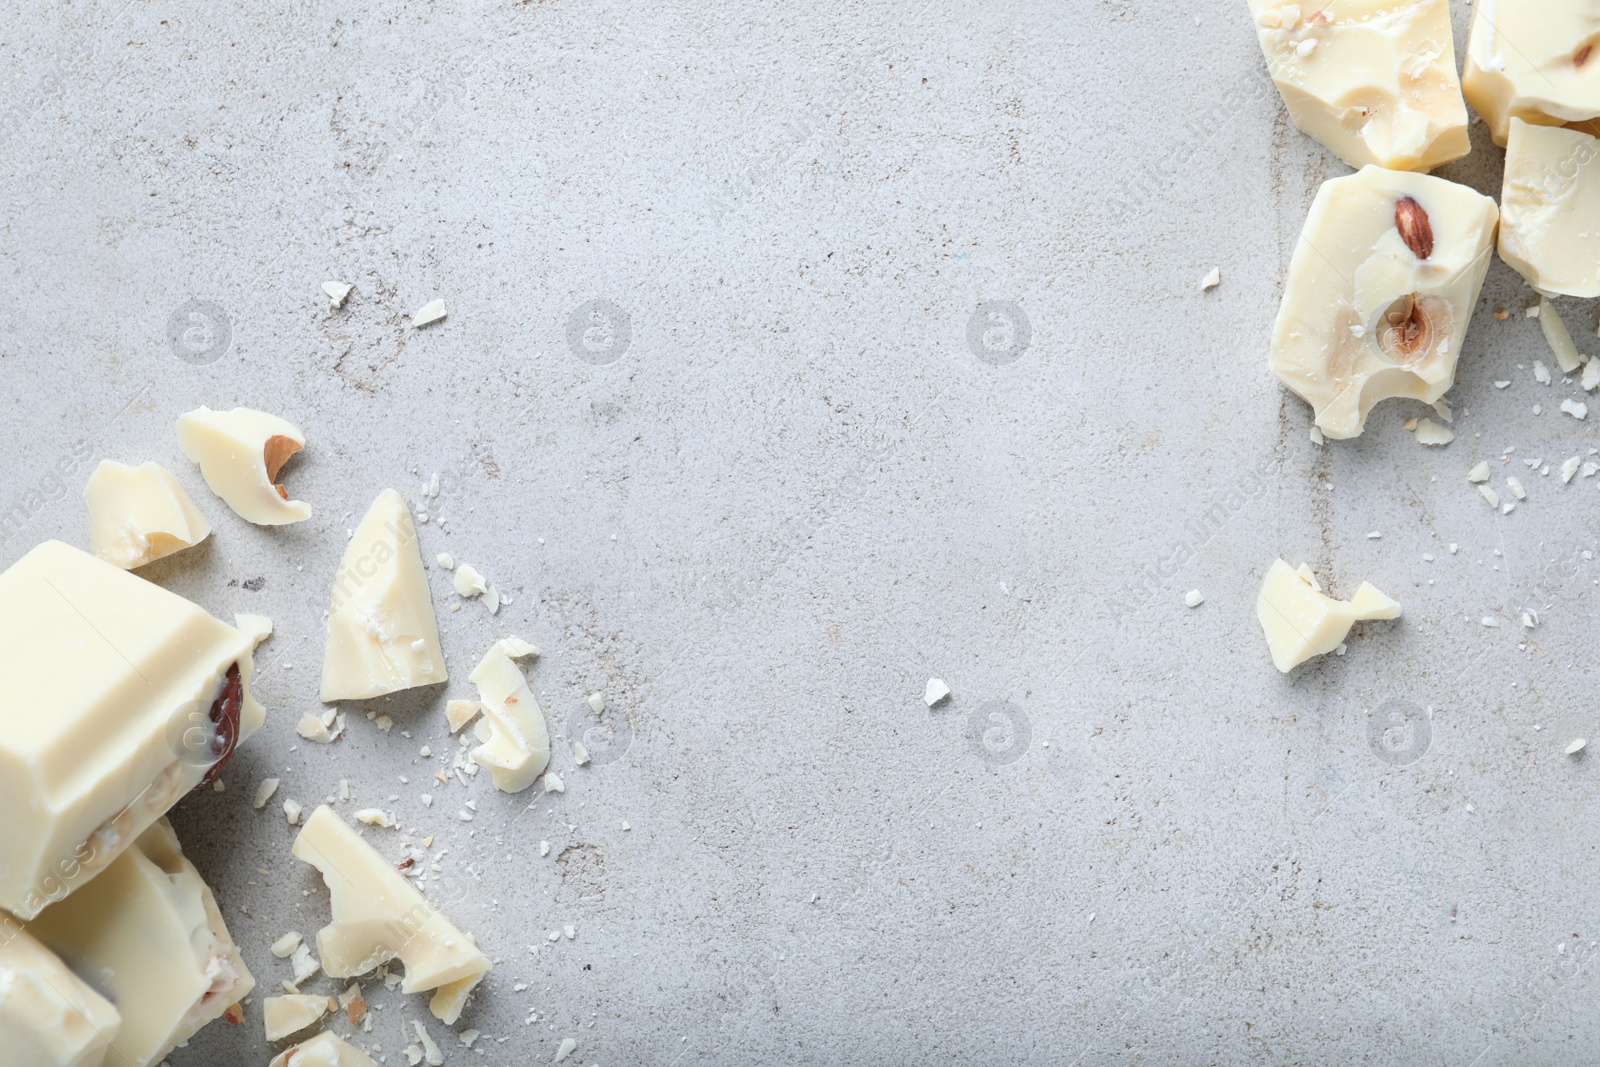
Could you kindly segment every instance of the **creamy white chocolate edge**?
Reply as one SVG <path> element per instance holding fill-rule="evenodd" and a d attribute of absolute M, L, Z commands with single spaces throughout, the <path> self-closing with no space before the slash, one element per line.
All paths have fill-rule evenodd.
<path fill-rule="evenodd" d="M 153 1065 L 252 991 L 255 982 L 229 934 L 212 893 L 183 854 L 169 823 L 161 818 L 98 877 L 65 900 L 46 909 L 27 929 L 79 976 L 114 1003 L 124 1020 L 107 1059 L 115 1064 Z"/>
<path fill-rule="evenodd" d="M 312 509 L 304 502 L 290 499 L 285 489 L 276 483 L 277 473 L 287 458 L 305 447 L 305 435 L 293 424 L 277 416 L 243 407 L 221 412 L 202 407 L 180 416 L 176 429 L 184 453 L 199 465 L 208 487 L 242 518 L 259 525 L 282 525 L 309 519 Z"/>
<path fill-rule="evenodd" d="M 1279 558 L 1270 567 L 1257 600 L 1257 615 L 1266 637 L 1274 665 L 1285 674 L 1306 660 L 1338 649 L 1356 621 L 1398 618 L 1402 606 L 1364 581 L 1349 602 L 1334 599 L 1323 592 L 1308 567 L 1304 565 L 1297 571 Z"/>
<path fill-rule="evenodd" d="M 1292 258 L 1271 342 L 1270 367 L 1282 382 L 1314 407 L 1316 425 L 1328 439 L 1358 436 L 1373 405 L 1387 397 L 1403 397 L 1436 403 L 1453 384 L 1456 365 L 1493 248 L 1498 212 L 1493 200 L 1466 187 L 1427 175 L 1365 167 L 1356 174 L 1329 180 L 1319 189 Z"/>
<path fill-rule="evenodd" d="M 430 592 L 412 516 L 401 494 L 389 488 L 376 498 L 349 542 L 334 581 L 319 696 L 324 702 L 371 698 L 419 686 L 446 682 L 447 673 Z"/>
<path fill-rule="evenodd" d="M 1371 164 L 1396 169 L 1427 171 L 1469 154 L 1468 117 L 1456 66 L 1448 0 L 1346 0 L 1323 7 L 1275 0 L 1249 0 L 1259 44 L 1294 125 L 1355 168 Z"/>
<path fill-rule="evenodd" d="M 1582 123 L 1600 117 L 1600 33 L 1600 23 L 1592 0 L 1478 0 L 1474 5 L 1461 83 L 1466 97 L 1488 126 L 1497 145 L 1506 145 L 1512 117 L 1540 126 Z"/>
<path fill-rule="evenodd" d="M 550 751 L 548 732 L 544 717 L 517 660 L 538 655 L 536 647 L 518 638 L 504 638 L 493 645 L 469 676 L 479 691 L 482 716 L 473 729 L 481 744 L 470 753 L 475 762 L 490 769 L 495 787 L 511 794 L 528 788 L 548 766 Z"/>
<path fill-rule="evenodd" d="M 271 1061 L 270 1067 L 379 1067 L 370 1057 L 334 1034 L 325 1032 L 282 1052 Z"/>
<path fill-rule="evenodd" d="M 1564 295 L 1582 298 L 1600 297 L 1600 140 L 1582 131 L 1557 127 L 1530 125 L 1517 117 L 1510 120 L 1501 203 L 1499 255 L 1537 291 L 1546 296 Z"/>
<path fill-rule="evenodd" d="M 0 1047 L 6 1067 L 100 1067 L 122 1024 L 120 1012 L 106 999 L 70 971 L 60 959 L 8 916 L 0 916 L 6 921 L 0 932 Z"/>
<path fill-rule="evenodd" d="M 319 869 L 330 892 L 332 921 L 317 934 L 317 947 L 324 971 L 335 978 L 354 977 L 398 957 L 406 968 L 401 990 L 406 994 L 435 991 L 429 1009 L 448 1025 L 457 1021 L 470 992 L 491 968 L 490 962 L 469 939 L 427 903 L 416 888 L 326 804 L 314 810 L 293 845 L 293 855 Z"/>
<path fill-rule="evenodd" d="M 45 542 L 0 575 L 0 664 L 0 718 L 11 724 L 0 742 L 0 809 L 12 813 L 0 823 L 0 853 L 9 859 L 0 869 L 0 906 L 26 921 L 91 880 L 173 804 L 213 772 L 216 755 L 229 747 L 211 716 L 220 694 L 232 692 L 227 708 L 237 707 L 236 746 L 260 728 L 265 712 L 249 691 L 260 627 L 248 633 L 222 623 L 188 601 L 82 551 L 58 542 Z M 44 718 L 35 710 L 48 705 L 60 711 Z"/>
<path fill-rule="evenodd" d="M 88 479 L 84 492 L 88 521 L 90 550 L 102 559 L 124 569 L 134 569 L 201 542 L 211 533 L 211 526 L 170 472 L 152 461 L 135 467 L 107 460 L 100 463 Z"/>

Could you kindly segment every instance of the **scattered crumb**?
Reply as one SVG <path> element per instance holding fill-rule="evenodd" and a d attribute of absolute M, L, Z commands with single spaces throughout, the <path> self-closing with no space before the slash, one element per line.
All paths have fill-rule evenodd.
<path fill-rule="evenodd" d="M 452 556 L 448 553 L 439 553 L 436 557 L 436 561 L 439 567 L 446 570 L 451 570 L 455 567 L 455 562 Z"/>
<path fill-rule="evenodd" d="M 1487 482 L 1491 474 L 1489 465 L 1487 461 L 1482 461 L 1469 470 L 1467 476 L 1468 482 L 1479 483 Z"/>
<path fill-rule="evenodd" d="M 1417 421 L 1415 428 L 1415 435 L 1418 443 L 1427 446 L 1441 447 L 1448 444 L 1455 439 L 1455 432 L 1429 418 L 1424 417 Z"/>
<path fill-rule="evenodd" d="M 1580 421 L 1585 419 L 1587 414 L 1587 404 L 1569 398 L 1562 401 L 1560 405 L 1560 410 L 1569 414 Z"/>
<path fill-rule="evenodd" d="M 303 943 L 303 936 L 298 932 L 292 931 L 277 939 L 270 948 L 272 955 L 279 959 L 286 959 L 295 954 Z"/>
<path fill-rule="evenodd" d="M 1194 589 L 1185 594 L 1184 601 L 1188 607 L 1193 608 L 1200 606 L 1204 601 L 1204 596 L 1198 589 Z"/>
<path fill-rule="evenodd" d="M 1540 384 L 1549 385 L 1552 381 L 1552 376 L 1547 366 L 1541 361 L 1536 360 L 1533 364 L 1533 372 L 1535 380 Z"/>
<path fill-rule="evenodd" d="M 1505 484 L 1514 497 L 1519 500 L 1526 499 L 1526 493 L 1523 484 L 1516 478 L 1508 475 L 1505 479 Z"/>
<path fill-rule="evenodd" d="M 325 281 L 322 285 L 322 289 L 329 299 L 332 310 L 344 307 L 353 286 L 349 284 L 336 281 Z"/>
<path fill-rule="evenodd" d="M 1575 755 L 1583 750 L 1586 746 L 1586 739 L 1582 738 L 1577 738 L 1568 744 L 1565 749 L 1565 754 L 1570 756 Z"/>
<path fill-rule="evenodd" d="M 939 678 L 930 678 L 926 684 L 924 698 L 926 705 L 932 707 L 951 695 L 951 689 Z"/>
<path fill-rule="evenodd" d="M 454 586 L 456 593 L 465 598 L 480 596 L 488 591 L 488 586 L 484 577 L 473 565 L 464 562 L 459 564 L 455 571 Z"/>
<path fill-rule="evenodd" d="M 587 702 L 596 715 L 601 714 L 605 711 L 605 701 L 602 693 L 597 691 L 589 695 Z"/>
<path fill-rule="evenodd" d="M 554 772 L 547 772 L 544 776 L 544 792 L 549 793 L 564 793 L 564 783 L 560 777 Z"/>
<path fill-rule="evenodd" d="M 1500 503 L 1499 496 L 1492 488 L 1487 485 L 1479 485 L 1478 490 L 1485 500 L 1493 507 L 1498 507 Z"/>
<path fill-rule="evenodd" d="M 448 701 L 446 710 L 447 722 L 451 734 L 455 734 L 474 719 L 483 709 L 482 705 L 475 701 L 454 699 Z"/>
<path fill-rule="evenodd" d="M 413 328 L 421 328 L 443 320 L 447 314 L 445 303 L 440 299 L 435 299 L 423 305 L 416 313 L 413 319 Z"/>
<path fill-rule="evenodd" d="M 1201 279 L 1200 286 L 1201 291 L 1208 291 L 1218 286 L 1221 280 L 1220 268 L 1214 267 Z"/>
<path fill-rule="evenodd" d="M 303 813 L 303 806 L 295 800 L 290 799 L 284 801 L 283 810 L 289 825 L 293 826 L 299 824 L 301 816 Z"/>
<path fill-rule="evenodd" d="M 1560 473 L 1563 483 L 1569 483 L 1576 474 L 1579 468 L 1581 460 L 1579 456 L 1574 455 L 1563 462 L 1560 469 Z"/>
<path fill-rule="evenodd" d="M 571 1038 L 565 1038 L 561 1042 L 553 1062 L 559 1063 L 566 1059 L 577 1048 L 577 1042 Z"/>
<path fill-rule="evenodd" d="M 1322 446 L 1325 442 L 1325 436 L 1319 426 L 1311 425 L 1309 433 L 1309 438 L 1314 445 Z"/>

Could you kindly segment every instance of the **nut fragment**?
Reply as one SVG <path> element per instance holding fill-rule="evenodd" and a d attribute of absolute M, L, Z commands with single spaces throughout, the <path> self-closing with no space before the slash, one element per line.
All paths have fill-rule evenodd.
<path fill-rule="evenodd" d="M 1411 195 L 1398 200 L 1395 209 L 1395 224 L 1408 248 L 1420 259 L 1427 260 L 1432 254 L 1434 246 L 1432 227 L 1426 210 Z"/>

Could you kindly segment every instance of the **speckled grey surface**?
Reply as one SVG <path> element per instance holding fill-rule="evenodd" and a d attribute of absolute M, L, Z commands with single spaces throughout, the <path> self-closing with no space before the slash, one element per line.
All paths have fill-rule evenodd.
<path fill-rule="evenodd" d="M 212 540 L 145 573 L 220 615 L 261 611 L 277 622 L 257 686 L 270 720 L 226 774 L 227 792 L 189 798 L 173 817 L 261 982 L 244 1027 L 214 1026 L 170 1058 L 174 1067 L 267 1061 L 258 1000 L 289 974 L 267 945 L 328 921 L 327 896 L 278 811 L 249 804 L 262 776 L 309 805 L 350 781 L 355 801 L 397 809 L 404 831 L 364 831 L 389 856 L 404 832 L 447 850 L 434 893 L 499 963 L 461 1023 L 488 1035 L 470 1052 L 431 1023 L 451 1063 L 547 1063 L 570 1035 L 578 1064 L 1574 1063 L 1600 1055 L 1593 945 L 1599 937 L 1594 761 L 1561 755 L 1570 738 L 1595 735 L 1596 478 L 1564 485 L 1517 462 L 1585 453 L 1597 434 L 1555 409 L 1577 386 L 1534 384 L 1531 360 L 1548 360 L 1521 281 L 1496 261 L 1460 367 L 1455 443 L 1425 451 L 1400 426 L 1421 405 L 1384 403 L 1359 440 L 1316 449 L 1308 411 L 1266 373 L 1265 346 L 1292 244 L 1318 182 L 1348 169 L 1292 129 L 1268 83 L 1241 4 L 632 5 L 602 2 L 188 6 L 141 2 L 26 6 L 0 29 L 7 65 L 0 129 L 0 385 L 6 398 L 4 563 L 51 535 L 84 544 L 83 467 L 53 473 L 70 454 L 168 464 L 217 526 Z M 293 726 L 316 702 L 321 613 L 347 530 L 385 486 L 413 499 L 435 471 L 444 486 L 422 547 L 473 562 L 514 599 L 495 619 L 432 573 L 452 682 L 374 704 L 397 723 L 384 735 L 351 704 L 349 736 L 328 748 L 299 741 Z M 417 802 L 448 741 L 441 713 L 491 639 L 526 636 L 567 792 L 501 796 L 481 778 Z M 174 417 L 196 404 L 257 406 L 297 420 L 311 442 L 286 479 L 316 515 L 288 529 L 251 528 L 214 499 L 175 445 Z M 1346 593 L 1367 579 L 1405 603 L 1401 622 L 1358 627 L 1347 652 L 1283 677 L 1271 668 L 1252 608 L 1261 574 L 1280 553 Z M 1511 515 L 1492 513 L 1462 476 L 1509 445 L 1529 498 Z M 369 983 L 381 1061 L 394 1065 L 426 1005 Z M 567 746 L 595 689 L 616 714 L 596 767 L 575 768 Z M 1476 123 L 1474 155 L 1443 174 L 1496 192 L 1501 156 Z M 1562 303 L 1582 347 L 1595 352 L 1594 307 Z M 409 314 L 434 296 L 449 304 L 445 323 L 414 332 Z M 354 282 L 347 308 L 329 311 L 320 282 Z M 920 694 L 934 674 L 956 695 L 930 712 Z M 1409 731 L 1368 730 L 1392 710 L 1414 715 Z"/>

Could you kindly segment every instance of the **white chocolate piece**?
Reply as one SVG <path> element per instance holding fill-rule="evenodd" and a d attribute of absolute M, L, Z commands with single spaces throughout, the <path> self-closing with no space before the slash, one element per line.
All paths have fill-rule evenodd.
<path fill-rule="evenodd" d="M 377 1063 L 364 1053 L 332 1033 L 322 1033 L 311 1039 L 281 1053 L 271 1061 L 269 1067 L 378 1067 Z"/>
<path fill-rule="evenodd" d="M 179 441 L 186 455 L 198 464 L 209 488 L 243 518 L 258 525 L 283 525 L 305 520 L 312 514 L 309 504 L 289 499 L 286 489 L 274 482 L 287 459 L 304 448 L 305 436 L 295 425 L 277 416 L 241 407 L 223 413 L 202 407 L 181 416 L 177 426 Z"/>
<path fill-rule="evenodd" d="M 0 789 L 0 906 L 25 920 L 90 880 L 186 793 L 213 779 L 233 749 L 261 727 L 265 712 L 248 691 L 260 629 L 242 630 L 226 625 L 183 598 L 66 544 L 52 541 L 39 545 L 0 576 Z"/>
<path fill-rule="evenodd" d="M 470 754 L 475 762 L 490 769 L 495 787 L 512 794 L 527 789 L 548 765 L 550 751 L 547 728 L 541 710 L 516 660 L 540 654 L 537 648 L 517 638 L 505 638 L 494 644 L 469 676 L 479 690 L 482 716 L 475 727 L 476 737 L 483 743 Z"/>
<path fill-rule="evenodd" d="M 925 703 L 928 707 L 932 707 L 951 695 L 951 690 L 942 679 L 931 678 L 926 682 L 924 698 Z"/>
<path fill-rule="evenodd" d="M 1418 421 L 1415 430 L 1415 437 L 1419 444 L 1436 447 L 1447 445 L 1456 438 L 1453 430 L 1428 418 L 1424 417 Z"/>
<path fill-rule="evenodd" d="M 322 701 L 369 698 L 448 680 L 436 619 L 411 513 L 399 493 L 391 489 L 378 495 L 347 546 L 334 585 L 320 692 Z"/>
<path fill-rule="evenodd" d="M 0 930 L 0 1044 L 7 1067 L 100 1067 L 122 1026 L 121 1016 L 113 1005 L 77 976 L 54 954 L 9 917 L 0 917 L 5 929 Z"/>
<path fill-rule="evenodd" d="M 1360 434 L 1372 405 L 1387 397 L 1404 397 L 1433 403 L 1452 386 L 1457 360 L 1489 261 L 1498 213 L 1493 200 L 1463 186 L 1430 176 L 1366 167 L 1356 174 L 1327 181 L 1320 187 L 1291 261 L 1284 295 L 1273 331 L 1270 366 L 1282 382 L 1314 407 L 1317 425 L 1328 438 L 1345 439 Z"/>
<path fill-rule="evenodd" d="M 295 994 L 265 998 L 263 1002 L 263 1013 L 266 1041 L 276 1042 L 308 1028 L 317 1022 L 330 1011 L 329 997 Z"/>
<path fill-rule="evenodd" d="M 482 705 L 475 701 L 461 700 L 457 699 L 448 701 L 446 709 L 447 722 L 451 735 L 456 733 L 480 714 L 482 710 Z"/>
<path fill-rule="evenodd" d="M 419 329 L 444 319 L 447 314 L 445 303 L 442 299 L 435 299 L 424 304 L 415 314 L 413 320 L 413 327 Z"/>
<path fill-rule="evenodd" d="M 462 562 L 456 569 L 453 581 L 454 590 L 465 599 L 488 593 L 488 587 L 485 578 L 472 564 Z"/>
<path fill-rule="evenodd" d="M 322 289 L 329 299 L 331 309 L 336 310 L 344 306 L 353 287 L 351 284 L 334 281 L 327 281 L 322 284 Z"/>
<path fill-rule="evenodd" d="M 173 476 L 153 461 L 134 467 L 107 460 L 100 463 L 87 482 L 84 493 L 88 516 L 90 550 L 98 557 L 129 571 L 203 541 L 211 532 L 211 526 Z"/>
<path fill-rule="evenodd" d="M 1582 357 L 1577 348 L 1558 311 L 1546 298 L 1541 298 L 1539 319 L 1541 331 L 1557 360 L 1559 367 L 1563 374 L 1570 373 L 1578 368 L 1582 363 Z"/>
<path fill-rule="evenodd" d="M 1582 131 L 1550 126 L 1534 126 L 1514 117 L 1510 124 L 1501 202 L 1499 255 L 1541 294 L 1589 298 L 1600 296 L 1600 140 Z"/>
<path fill-rule="evenodd" d="M 1341 0 L 1322 9 L 1275 0 L 1249 0 L 1258 38 L 1270 71 L 1296 126 L 1355 168 L 1371 164 L 1393 169 L 1426 171 L 1469 154 L 1468 118 L 1456 67 L 1448 0 Z"/>
<path fill-rule="evenodd" d="M 1257 615 L 1266 635 L 1274 665 L 1285 674 L 1307 659 L 1333 651 L 1342 645 L 1352 625 L 1357 621 L 1398 618 L 1401 612 L 1400 605 L 1364 581 L 1349 602 L 1335 600 L 1322 592 L 1304 564 L 1300 574 L 1279 558 L 1269 570 L 1257 601 Z"/>
<path fill-rule="evenodd" d="M 318 806 L 293 844 L 294 855 L 319 869 L 331 893 L 332 923 L 318 933 L 317 942 L 324 970 L 336 979 L 361 975 L 396 957 L 406 966 L 402 990 L 406 994 L 435 991 L 429 1009 L 448 1026 L 456 1023 L 468 994 L 491 968 L 490 962 L 469 939 L 429 905 L 414 886 L 327 806 Z"/>
<path fill-rule="evenodd" d="M 124 1021 L 107 1064 L 122 1065 L 128 1059 L 138 1067 L 154 1064 L 253 991 L 254 982 L 229 934 L 213 895 L 184 855 L 170 826 L 164 818 L 149 829 L 99 877 L 41 915 L 28 928 L 78 974 L 103 989 L 121 1013 Z"/>
<path fill-rule="evenodd" d="M 1464 95 L 1488 126 L 1496 144 L 1507 144 L 1511 117 L 1536 125 L 1557 125 L 1583 122 L 1600 116 L 1600 48 L 1595 47 L 1600 36 L 1600 11 L 1593 0 L 1481 0 L 1474 4 L 1462 80 Z"/>

